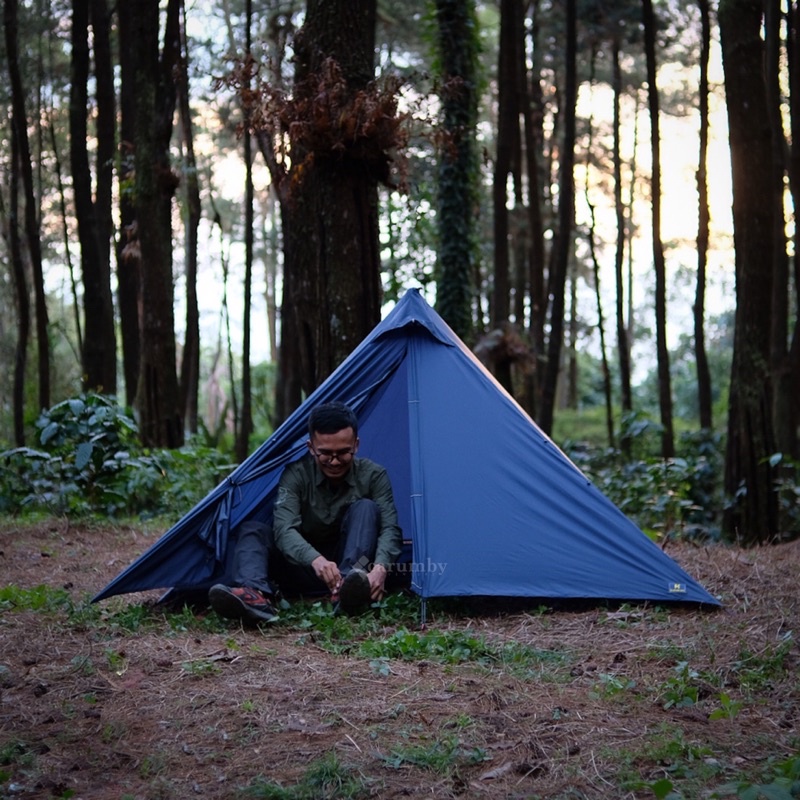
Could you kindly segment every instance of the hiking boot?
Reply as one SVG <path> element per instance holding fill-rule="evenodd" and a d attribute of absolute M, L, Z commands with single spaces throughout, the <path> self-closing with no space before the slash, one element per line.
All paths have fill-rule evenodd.
<path fill-rule="evenodd" d="M 353 569 L 344 579 L 339 589 L 338 610 L 350 616 L 355 615 L 366 610 L 371 605 L 371 587 L 366 573 L 359 569 Z"/>
<path fill-rule="evenodd" d="M 279 618 L 271 599 L 259 591 L 248 587 L 230 587 L 220 584 L 215 584 L 209 591 L 208 599 L 211 606 L 219 615 L 231 619 L 237 619 L 253 623 L 274 621 Z"/>

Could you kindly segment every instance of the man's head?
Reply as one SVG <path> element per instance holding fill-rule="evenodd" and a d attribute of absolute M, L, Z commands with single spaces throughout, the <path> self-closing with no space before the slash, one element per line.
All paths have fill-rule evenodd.
<path fill-rule="evenodd" d="M 358 436 L 358 421 L 353 411 L 343 403 L 333 402 L 314 408 L 309 417 L 308 427 L 309 435 L 308 448 L 316 459 L 320 469 L 324 475 L 334 482 L 342 479 L 349 471 L 359 443 Z"/>

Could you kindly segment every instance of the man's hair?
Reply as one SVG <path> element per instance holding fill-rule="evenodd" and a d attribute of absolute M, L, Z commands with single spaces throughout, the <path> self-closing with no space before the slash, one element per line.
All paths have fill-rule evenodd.
<path fill-rule="evenodd" d="M 309 438 L 313 438 L 315 433 L 332 434 L 349 427 L 353 429 L 354 435 L 358 436 L 358 421 L 354 412 L 345 404 L 338 402 L 332 402 L 315 407 L 309 416 L 308 427 Z"/>

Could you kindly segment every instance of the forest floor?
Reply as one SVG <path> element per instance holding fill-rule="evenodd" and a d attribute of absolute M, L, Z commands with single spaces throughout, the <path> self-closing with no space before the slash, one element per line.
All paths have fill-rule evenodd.
<path fill-rule="evenodd" d="M 58 519 L 36 523 L 0 522 L 0 798 L 156 799 L 161 798 L 282 798 L 292 800 L 335 798 L 626 798 L 743 796 L 745 783 L 761 784 L 769 797 L 791 796 L 787 774 L 800 765 L 800 542 L 751 550 L 675 543 L 667 552 L 724 604 L 720 610 L 647 605 L 481 608 L 431 602 L 428 626 L 423 632 L 415 622 L 416 597 L 353 621 L 330 615 L 323 604 L 294 609 L 282 621 L 252 630 L 218 620 L 213 613 L 168 612 L 154 604 L 160 593 L 122 596 L 91 605 L 87 601 L 161 535 L 145 527 L 75 525 Z"/>

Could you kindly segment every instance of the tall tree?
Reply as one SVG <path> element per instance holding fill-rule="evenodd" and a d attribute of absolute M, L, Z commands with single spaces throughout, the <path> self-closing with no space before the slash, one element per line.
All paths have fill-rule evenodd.
<path fill-rule="evenodd" d="M 790 2 L 787 9 L 785 51 L 782 35 L 784 21 L 778 3 L 767 3 L 765 12 L 767 97 L 772 125 L 773 158 L 776 175 L 775 192 L 776 214 L 775 221 L 776 253 L 773 288 L 771 342 L 771 370 L 773 378 L 773 420 L 776 450 L 795 460 L 800 454 L 797 426 L 800 421 L 800 287 L 800 268 L 797 256 L 793 257 L 793 275 L 787 247 L 785 221 L 783 212 L 785 196 L 784 177 L 788 175 L 791 202 L 796 214 L 800 200 L 800 129 L 800 68 L 797 50 L 797 3 Z M 788 143 L 783 124 L 782 64 L 788 64 L 790 137 Z M 787 458 L 782 470 L 788 474 L 792 469 Z M 795 230 L 795 247 L 799 238 Z M 793 297 L 791 291 L 793 283 L 795 292 Z"/>
<path fill-rule="evenodd" d="M 552 429 L 556 392 L 560 368 L 564 321 L 566 280 L 574 226 L 575 196 L 574 176 L 576 125 L 577 83 L 577 17 L 576 0 L 567 0 L 565 22 L 565 51 L 564 118 L 563 143 L 559 167 L 558 218 L 558 230 L 548 288 L 551 299 L 550 314 L 550 337 L 548 341 L 546 370 L 543 384 L 541 408 L 538 423 L 548 435 Z"/>
<path fill-rule="evenodd" d="M 137 232 L 141 255 L 140 313 L 141 357 L 136 403 L 139 413 L 140 434 L 144 444 L 161 447 L 180 447 L 184 440 L 176 367 L 171 222 L 172 202 L 177 182 L 168 157 L 176 100 L 174 74 L 180 58 L 180 0 L 168 0 L 163 52 L 159 55 L 159 3 L 155 0 L 132 0 L 134 16 L 133 34 L 138 45 L 136 80 L 135 197 Z"/>
<path fill-rule="evenodd" d="M 527 374 L 524 403 L 527 410 L 534 417 L 538 416 L 543 381 L 542 368 L 545 363 L 545 326 L 547 310 L 547 289 L 546 285 L 547 259 L 545 243 L 544 196 L 549 183 L 544 174 L 544 134 L 545 106 L 544 93 L 540 76 L 545 61 L 539 35 L 538 14 L 539 2 L 530 4 L 530 48 L 533 53 L 533 68 L 528 75 L 526 50 L 523 46 L 519 52 L 523 77 L 520 82 L 523 91 L 522 114 L 524 125 L 526 164 L 526 174 L 529 195 L 527 220 L 530 239 L 530 248 L 527 280 L 530 306 L 528 328 L 528 337 L 532 350 L 532 367 Z"/>
<path fill-rule="evenodd" d="M 194 146 L 194 133 L 190 100 L 189 63 L 190 56 L 188 38 L 186 34 L 186 16 L 185 3 L 181 2 L 181 65 L 178 74 L 179 107 L 183 150 L 183 181 L 185 192 L 186 308 L 185 333 L 180 378 L 181 409 L 184 416 L 186 429 L 192 433 L 198 433 L 198 408 L 200 353 L 199 311 L 197 289 L 198 255 L 198 233 L 201 216 L 200 184 Z"/>
<path fill-rule="evenodd" d="M 120 140 L 118 160 L 119 231 L 116 245 L 118 298 L 126 403 L 133 406 L 139 381 L 141 345 L 138 305 L 140 289 L 141 252 L 137 235 L 136 212 L 134 204 L 135 156 L 134 141 L 136 137 L 136 67 L 140 44 L 135 37 L 135 5 L 127 2 L 118 5 L 118 43 L 121 79 L 119 96 L 120 116 Z"/>
<path fill-rule="evenodd" d="M 773 275 L 775 206 L 773 201 L 775 176 L 772 166 L 772 143 L 763 72 L 762 7 L 760 0 L 721 0 L 718 13 L 726 93 L 732 168 L 736 293 L 736 309 L 725 471 L 725 489 L 732 500 L 724 517 L 725 535 L 748 545 L 769 541 L 778 531 L 778 506 L 774 486 L 774 470 L 770 457 L 775 450 L 771 415 L 770 334 Z"/>
<path fill-rule="evenodd" d="M 666 327 L 666 268 L 661 231 L 661 208 L 662 202 L 661 179 L 661 154 L 660 107 L 657 80 L 656 47 L 657 30 L 652 0 L 643 0 L 644 41 L 647 67 L 648 103 L 651 132 L 651 171 L 652 245 L 655 281 L 655 308 L 657 364 L 660 418 L 662 428 L 661 441 L 662 456 L 666 459 L 674 456 L 674 437 L 670 369 Z"/>
<path fill-rule="evenodd" d="M 705 344 L 705 300 L 706 274 L 710 216 L 708 188 L 709 88 L 709 67 L 711 36 L 710 8 L 708 0 L 697 0 L 701 18 L 701 40 L 699 94 L 699 148 L 697 177 L 698 199 L 697 270 L 695 302 L 693 308 L 694 326 L 694 344 L 697 373 L 700 428 L 711 430 L 713 422 L 712 415 L 712 391 L 710 373 Z"/>
<path fill-rule="evenodd" d="M 35 299 L 38 369 L 38 398 L 40 409 L 50 406 L 50 351 L 48 315 L 45 295 L 38 207 L 34 187 L 31 151 L 28 135 L 25 93 L 19 59 L 18 36 L 18 0 L 4 0 L 4 21 L 5 41 L 11 92 L 11 113 L 13 132 L 15 138 L 17 159 L 11 168 L 22 179 L 20 188 L 24 201 L 24 223 L 25 239 L 31 264 L 33 290 Z"/>
<path fill-rule="evenodd" d="M 475 256 L 474 220 L 476 208 L 475 185 L 477 174 L 475 127 L 477 119 L 477 26 L 475 18 L 474 0 L 436 0 L 437 47 L 441 64 L 440 70 L 442 115 L 438 171 L 438 261 L 437 310 L 461 338 L 468 339 L 472 331 L 473 271 Z M 501 267 L 501 286 L 496 288 L 496 297 L 504 294 L 505 302 L 495 314 L 495 319 L 508 318 L 508 284 Z"/>
<path fill-rule="evenodd" d="M 114 317 L 111 286 L 110 245 L 112 233 L 111 205 L 115 138 L 115 102 L 110 43 L 110 27 L 105 0 L 73 0 L 71 36 L 70 154 L 84 291 L 84 319 L 83 386 L 89 390 L 116 394 L 116 355 Z M 90 73 L 89 25 L 91 20 L 93 31 L 96 95 L 97 135 L 96 193 L 93 198 L 93 181 L 88 148 L 90 139 L 88 129 L 89 105 L 88 88 Z"/>
<path fill-rule="evenodd" d="M 253 116 L 253 126 L 280 195 L 284 253 L 284 280 L 279 378 L 284 390 L 278 392 L 278 422 L 331 373 L 380 320 L 380 265 L 378 231 L 378 183 L 390 181 L 390 151 L 399 144 L 395 86 L 374 83 L 375 0 L 309 0 L 304 25 L 295 38 L 295 78 L 291 99 L 265 87 L 259 96 L 265 103 Z M 289 138 L 290 150 L 288 161 L 282 145 Z"/>
<path fill-rule="evenodd" d="M 521 139 L 520 122 L 521 102 L 524 96 L 519 82 L 525 79 L 525 74 L 519 67 L 524 47 L 524 21 L 522 4 L 514 0 L 500 0 L 500 22 L 499 61 L 497 73 L 498 99 L 496 150 L 492 185 L 494 233 L 494 283 L 491 308 L 493 328 L 503 330 L 510 320 L 510 240 L 508 180 L 513 174 L 515 184 L 519 184 L 519 158 Z M 501 384 L 511 392 L 511 363 L 507 358 L 495 362 L 495 375 Z"/>
<path fill-rule="evenodd" d="M 789 279 L 794 285 L 793 307 L 794 311 L 794 325 L 785 363 L 787 370 L 781 370 L 781 375 L 788 376 L 780 381 L 780 390 L 788 397 L 786 425 L 782 419 L 778 420 L 779 434 L 779 443 L 784 451 L 790 453 L 796 461 L 800 459 L 800 437 L 797 432 L 800 421 L 800 258 L 793 257 L 793 272 Z M 787 49 L 789 72 L 789 90 L 790 96 L 789 113 L 791 137 L 788 174 L 793 207 L 796 211 L 800 206 L 800 9 L 794 0 L 788 4 L 788 18 Z M 800 246 L 800 226 L 794 225 L 794 254 Z M 787 434 L 784 439 L 783 430 Z"/>
<path fill-rule="evenodd" d="M 245 167 L 245 257 L 242 368 L 242 409 L 236 443 L 236 456 L 240 462 L 244 461 L 248 453 L 249 438 L 253 429 L 250 355 L 251 333 L 251 324 L 252 278 L 254 251 L 254 191 L 252 167 L 253 163 L 251 125 L 248 117 L 250 112 L 249 106 L 245 105 L 245 122 L 243 140 L 243 152 Z M 252 58 L 252 31 L 253 17 L 252 0 L 246 0 L 245 23 L 245 59 L 249 62 Z"/>
<path fill-rule="evenodd" d="M 16 127 L 12 123 L 11 136 L 10 191 L 7 237 L 15 294 L 17 317 L 17 339 L 15 347 L 14 370 L 12 393 L 12 407 L 14 438 L 15 445 L 22 448 L 25 444 L 24 407 L 28 340 L 30 335 L 30 304 L 28 286 L 23 258 L 19 221 L 19 161 L 20 157 Z M 14 28 L 8 24 L 15 21 L 9 18 L 6 4 L 4 19 L 6 34 Z"/>
<path fill-rule="evenodd" d="M 614 260 L 615 272 L 615 310 L 618 358 L 620 374 L 620 399 L 623 413 L 632 411 L 632 395 L 629 332 L 625 322 L 625 312 L 624 299 L 626 294 L 623 273 L 623 267 L 626 239 L 626 219 L 623 194 L 621 140 L 621 101 L 623 89 L 621 58 L 621 42 L 619 36 L 613 36 L 612 41 L 612 65 L 613 73 L 612 82 L 614 98 L 613 103 L 613 151 L 614 203 L 616 218 L 616 244 Z M 624 436 L 620 445 L 626 452 L 629 448 L 629 443 Z"/>

